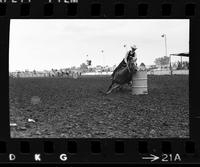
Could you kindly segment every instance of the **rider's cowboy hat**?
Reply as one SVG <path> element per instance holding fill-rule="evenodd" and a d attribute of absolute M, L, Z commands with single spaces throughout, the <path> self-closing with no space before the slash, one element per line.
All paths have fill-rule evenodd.
<path fill-rule="evenodd" d="M 136 45 L 132 45 L 131 48 L 136 49 L 137 49 Z"/>

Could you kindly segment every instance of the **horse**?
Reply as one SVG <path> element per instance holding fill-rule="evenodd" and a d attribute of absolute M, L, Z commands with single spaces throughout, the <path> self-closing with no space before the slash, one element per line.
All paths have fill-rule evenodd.
<path fill-rule="evenodd" d="M 137 66 L 133 58 L 129 58 L 129 61 L 128 59 L 126 67 L 123 67 L 116 71 L 112 79 L 112 83 L 111 84 L 106 92 L 106 95 L 110 94 L 113 90 L 121 87 L 125 84 L 129 84 L 130 83 L 132 79 L 132 75 L 137 72 Z"/>

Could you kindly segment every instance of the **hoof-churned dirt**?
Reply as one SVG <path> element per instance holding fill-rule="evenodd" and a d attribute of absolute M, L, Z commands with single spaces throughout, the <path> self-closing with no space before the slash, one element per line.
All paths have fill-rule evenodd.
<path fill-rule="evenodd" d="M 102 76 L 87 76 L 76 79 L 68 78 L 11 78 L 9 86 L 10 102 L 10 123 L 16 123 L 16 126 L 11 126 L 11 137 L 18 138 L 162 138 L 189 137 L 189 81 L 187 75 L 161 76 L 154 76 L 148 75 L 148 95 L 131 95 L 131 89 L 126 86 L 121 91 L 115 91 L 109 95 L 104 94 L 110 83 L 110 77 Z"/>

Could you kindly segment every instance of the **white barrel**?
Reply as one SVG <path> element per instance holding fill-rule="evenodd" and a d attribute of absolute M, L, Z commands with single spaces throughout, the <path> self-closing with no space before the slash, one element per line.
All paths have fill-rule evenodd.
<path fill-rule="evenodd" d="M 148 94 L 148 85 L 147 78 L 148 80 L 147 76 L 147 72 L 146 70 L 144 71 L 137 71 L 134 75 L 133 73 L 132 80 L 132 95 L 147 94 Z"/>
<path fill-rule="evenodd" d="M 77 73 L 73 73 L 73 78 L 76 79 L 78 78 L 78 74 Z"/>

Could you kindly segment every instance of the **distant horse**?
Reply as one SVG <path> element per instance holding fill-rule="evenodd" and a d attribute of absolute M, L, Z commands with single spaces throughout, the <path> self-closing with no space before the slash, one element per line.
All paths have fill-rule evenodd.
<path fill-rule="evenodd" d="M 125 67 L 120 68 L 118 71 L 116 71 L 113 77 L 112 82 L 107 91 L 106 90 L 106 94 L 110 94 L 113 90 L 123 86 L 125 84 L 126 84 L 130 83 L 132 79 L 132 75 L 137 72 L 137 66 L 134 60 L 132 59 L 134 58 L 130 58 L 127 63 L 127 66 Z"/>

